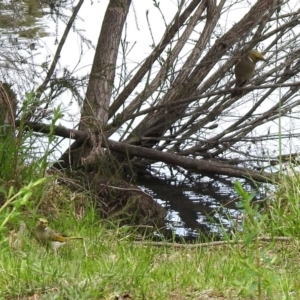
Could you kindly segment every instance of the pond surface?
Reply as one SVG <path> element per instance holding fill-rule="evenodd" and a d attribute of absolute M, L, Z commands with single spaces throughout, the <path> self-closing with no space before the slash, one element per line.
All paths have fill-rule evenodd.
<path fill-rule="evenodd" d="M 241 221 L 241 213 L 237 208 L 236 204 L 240 201 L 233 187 L 233 178 L 219 176 L 211 177 L 205 176 L 191 178 L 189 182 L 181 182 L 176 180 L 155 178 L 138 180 L 138 185 L 148 193 L 152 195 L 157 202 L 167 209 L 167 214 L 165 222 L 166 226 L 177 238 L 181 238 L 185 240 L 192 240 L 202 238 L 207 238 L 222 239 L 224 231 L 228 232 L 239 229 Z M 251 185 L 251 183 L 241 179 L 234 179 L 238 180 L 246 191 L 251 192 L 256 191 L 255 201 L 265 197 L 265 192 L 262 192 L 262 186 L 258 187 Z"/>

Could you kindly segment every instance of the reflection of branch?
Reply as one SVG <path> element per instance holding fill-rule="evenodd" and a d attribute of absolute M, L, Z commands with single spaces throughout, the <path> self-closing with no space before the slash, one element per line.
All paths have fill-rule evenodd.
<path fill-rule="evenodd" d="M 239 167 L 233 167 L 219 162 L 203 160 L 199 160 L 181 156 L 174 154 L 132 145 L 114 141 L 109 139 L 105 140 L 102 140 L 102 147 L 108 148 L 112 151 L 120 153 L 134 157 L 138 157 L 152 160 L 153 161 L 161 161 L 167 164 L 180 166 L 188 170 L 198 173 L 206 172 L 214 174 L 218 174 L 232 177 L 249 178 L 256 181 L 265 182 L 273 182 L 279 179 L 276 174 L 258 172 L 250 169 Z M 53 133 L 58 136 L 66 138 L 72 137 L 77 140 L 86 141 L 91 144 L 90 138 L 88 133 L 82 131 L 69 129 L 62 126 L 55 126 L 53 129 Z M 50 126 L 42 123 L 25 122 L 24 128 L 29 128 L 37 132 L 48 134 L 50 131 Z M 16 121 L 16 126 L 19 126 L 20 121 Z M 70 163 L 66 163 L 67 166 Z"/>
<path fill-rule="evenodd" d="M 75 8 L 74 7 L 73 13 L 66 27 L 62 37 L 59 43 L 54 57 L 51 65 L 43 82 L 38 88 L 36 92 L 37 99 L 38 99 L 45 90 L 47 85 L 51 78 L 56 67 L 58 61 L 60 57 L 63 46 L 66 40 L 70 30 L 81 7 L 84 1 L 85 0 L 80 0 Z"/>

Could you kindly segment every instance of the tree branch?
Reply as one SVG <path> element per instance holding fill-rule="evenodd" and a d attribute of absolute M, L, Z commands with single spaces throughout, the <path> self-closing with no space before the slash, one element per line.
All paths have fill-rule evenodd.
<path fill-rule="evenodd" d="M 77 5 L 74 9 L 72 15 L 67 24 L 64 32 L 59 43 L 54 57 L 51 65 L 43 82 L 38 88 L 36 91 L 36 96 L 38 99 L 45 90 L 48 83 L 53 75 L 55 69 L 59 59 L 60 58 L 62 49 L 72 26 L 81 7 L 84 1 L 85 0 L 79 0 L 79 1 Z"/>
<path fill-rule="evenodd" d="M 109 139 L 102 141 L 102 147 L 108 148 L 113 151 L 127 155 L 163 162 L 167 164 L 181 166 L 181 167 L 194 172 L 199 173 L 207 172 L 211 174 L 216 174 L 234 177 L 246 178 L 262 182 L 274 182 L 278 180 L 278 175 L 269 173 L 263 173 L 240 167 L 234 167 L 224 163 L 220 163 L 211 161 L 199 160 L 159 151 L 153 149 L 149 149 L 137 146 L 129 145 L 124 143 L 113 141 Z M 86 141 L 91 144 L 92 142 L 88 133 L 82 131 L 71 129 L 61 126 L 55 126 L 52 131 L 55 135 L 66 138 L 70 138 L 82 141 L 82 142 Z M 50 132 L 50 125 L 39 123 L 27 122 L 23 125 L 28 128 L 40 133 L 49 134 Z M 20 121 L 16 121 L 16 126 L 20 126 Z"/>

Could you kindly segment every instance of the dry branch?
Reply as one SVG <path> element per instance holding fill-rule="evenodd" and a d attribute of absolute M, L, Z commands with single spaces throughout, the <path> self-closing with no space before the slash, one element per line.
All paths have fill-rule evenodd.
<path fill-rule="evenodd" d="M 131 145 L 124 143 L 113 141 L 108 139 L 102 141 L 102 147 L 108 148 L 112 151 L 124 154 L 127 157 L 138 157 L 155 161 L 160 161 L 170 165 L 176 165 L 196 173 L 208 172 L 207 173 L 223 175 L 227 176 L 251 179 L 255 181 L 266 182 L 273 182 L 277 181 L 279 177 L 275 174 L 258 172 L 245 168 L 231 166 L 228 164 L 214 161 L 210 161 L 194 159 L 160 151 Z M 83 146 L 84 142 L 92 143 L 91 139 L 88 133 L 82 131 L 70 129 L 60 126 L 55 126 L 53 129 L 53 133 L 58 136 L 66 138 L 71 138 L 78 140 Z M 38 123 L 26 122 L 24 125 L 36 132 L 40 132 L 46 134 L 50 133 L 50 126 L 45 124 Z M 68 166 L 68 152 L 62 158 L 62 165 Z M 20 121 L 16 121 L 16 126 L 20 125 Z"/>

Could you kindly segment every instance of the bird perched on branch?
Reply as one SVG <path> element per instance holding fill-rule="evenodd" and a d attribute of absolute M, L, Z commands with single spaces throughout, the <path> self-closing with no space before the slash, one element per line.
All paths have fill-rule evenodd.
<path fill-rule="evenodd" d="M 251 50 L 242 57 L 240 61 L 236 64 L 235 69 L 235 73 L 236 81 L 235 88 L 242 87 L 246 84 L 249 79 L 253 76 L 255 68 L 256 63 L 259 61 L 263 61 L 267 62 L 267 61 L 259 51 L 255 50 Z M 233 91 L 231 95 L 232 98 L 236 96 L 241 96 L 243 93 L 243 91 Z"/>
<path fill-rule="evenodd" d="M 36 226 L 34 230 L 34 233 L 36 240 L 47 247 L 51 245 L 55 253 L 57 254 L 57 250 L 63 245 L 70 240 L 77 239 L 84 239 L 81 237 L 69 237 L 57 232 L 49 227 L 48 226 L 48 220 L 44 218 L 40 218 L 38 221 Z"/>

